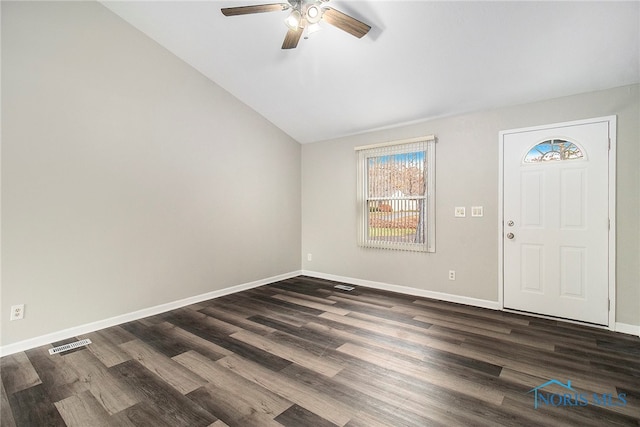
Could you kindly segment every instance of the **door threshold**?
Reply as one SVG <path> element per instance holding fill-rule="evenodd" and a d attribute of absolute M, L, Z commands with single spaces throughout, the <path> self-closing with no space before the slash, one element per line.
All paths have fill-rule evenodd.
<path fill-rule="evenodd" d="M 595 323 L 588 322 L 548 315 L 520 310 L 503 307 L 503 311 L 515 314 L 525 315 L 527 316 L 540 318 L 548 320 L 552 320 L 578 325 L 591 327 L 599 329 L 612 330 L 609 326 Z"/>

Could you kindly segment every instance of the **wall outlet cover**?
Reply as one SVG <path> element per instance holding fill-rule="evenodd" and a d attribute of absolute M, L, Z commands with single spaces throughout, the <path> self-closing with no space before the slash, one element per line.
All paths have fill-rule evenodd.
<path fill-rule="evenodd" d="M 19 305 L 15 305 L 11 306 L 10 319 L 10 321 L 20 320 L 24 318 L 24 304 L 17 304 Z"/>
<path fill-rule="evenodd" d="M 454 214 L 455 217 L 465 217 L 466 215 L 466 211 L 465 207 L 455 207 Z"/>

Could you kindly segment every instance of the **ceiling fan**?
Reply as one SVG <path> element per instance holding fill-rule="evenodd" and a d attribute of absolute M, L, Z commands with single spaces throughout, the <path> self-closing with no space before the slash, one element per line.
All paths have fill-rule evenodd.
<path fill-rule="evenodd" d="M 289 28 L 282 45 L 282 49 L 292 49 L 296 47 L 305 30 L 307 35 L 318 29 L 318 23 L 322 20 L 358 38 L 362 37 L 370 31 L 370 26 L 342 12 L 327 6 L 322 5 L 330 0 L 288 0 L 288 3 L 278 3 L 222 8 L 222 13 L 226 16 L 231 16 L 278 11 L 290 11 L 289 16 L 285 19 L 285 23 Z"/>

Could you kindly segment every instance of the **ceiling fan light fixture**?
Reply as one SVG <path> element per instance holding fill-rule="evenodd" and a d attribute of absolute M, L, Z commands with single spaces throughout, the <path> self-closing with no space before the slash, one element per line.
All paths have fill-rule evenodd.
<path fill-rule="evenodd" d="M 285 23 L 290 29 L 294 30 L 298 28 L 302 17 L 299 11 L 297 10 L 292 10 L 292 11 L 289 16 L 285 19 Z"/>
<path fill-rule="evenodd" d="M 322 14 L 320 9 L 317 5 L 313 4 L 306 9 L 306 17 L 307 21 L 311 24 L 315 24 L 320 21 L 321 17 L 322 19 Z"/>

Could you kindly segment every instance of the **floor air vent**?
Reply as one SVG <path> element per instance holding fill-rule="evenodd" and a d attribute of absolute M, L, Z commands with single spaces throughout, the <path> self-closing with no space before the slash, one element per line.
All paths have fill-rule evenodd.
<path fill-rule="evenodd" d="M 356 288 L 352 286 L 342 285 L 335 285 L 334 288 L 347 291 L 351 291 L 355 289 Z"/>
<path fill-rule="evenodd" d="M 63 345 L 49 349 L 49 351 L 50 355 L 51 355 L 63 352 L 91 344 L 91 340 L 89 339 L 85 339 L 71 343 Z"/>

